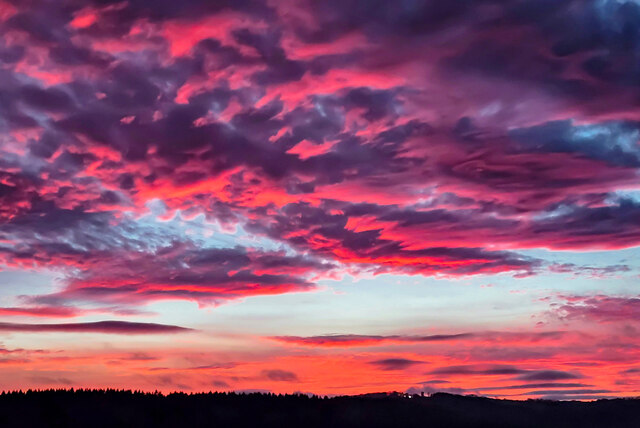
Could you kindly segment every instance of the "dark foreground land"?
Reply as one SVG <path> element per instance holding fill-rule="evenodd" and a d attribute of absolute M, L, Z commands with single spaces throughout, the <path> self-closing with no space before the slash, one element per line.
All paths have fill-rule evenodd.
<path fill-rule="evenodd" d="M 0 395 L 0 427 L 177 427 L 181 428 L 210 427 L 401 427 L 585 427 L 640 427 L 640 399 L 619 399 L 590 402 L 562 402 L 537 400 L 521 401 L 499 400 L 437 393 L 429 397 L 389 395 L 324 398 L 301 395 L 288 395 L 216 393 L 190 395 L 181 393 L 167 395 L 108 390 L 49 390 L 9 393 Z"/>

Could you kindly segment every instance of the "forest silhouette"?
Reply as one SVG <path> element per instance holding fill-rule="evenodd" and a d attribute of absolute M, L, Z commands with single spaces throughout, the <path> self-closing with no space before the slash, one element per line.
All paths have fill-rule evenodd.
<path fill-rule="evenodd" d="M 3 392 L 0 396 L 0 427 L 245 427 L 480 427 L 640 427 L 640 399 L 604 399 L 593 402 L 537 400 L 516 401 L 437 393 L 427 396 L 387 393 L 356 396 L 324 397 L 299 394 L 285 395 L 250 393 L 217 392 L 189 394 L 180 392 L 168 394 L 120 390 L 61 390 L 51 390 Z"/>

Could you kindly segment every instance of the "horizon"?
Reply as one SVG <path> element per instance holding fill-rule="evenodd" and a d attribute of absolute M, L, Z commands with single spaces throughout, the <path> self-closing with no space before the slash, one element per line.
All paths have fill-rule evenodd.
<path fill-rule="evenodd" d="M 523 402 L 527 401 L 558 402 L 570 403 L 575 402 L 588 404 L 594 402 L 608 402 L 618 400 L 640 402 L 640 396 L 620 397 L 608 397 L 594 398 L 585 400 L 581 399 L 543 398 L 513 398 L 491 397 L 474 394 L 458 394 L 439 391 L 431 392 L 409 393 L 398 391 L 384 391 L 351 395 L 321 395 L 310 393 L 297 392 L 285 393 L 277 393 L 261 391 L 243 390 L 227 390 L 191 391 L 175 390 L 168 392 L 164 392 L 157 390 L 138 390 L 126 389 L 69 387 L 71 388 L 55 388 L 0 391 L 0 396 L 13 395 L 22 395 L 46 393 L 112 393 L 134 395 L 160 396 L 164 398 L 175 395 L 198 396 L 206 395 L 237 396 L 255 395 L 276 398 L 303 397 L 314 399 L 325 400 L 347 398 L 380 399 L 394 399 L 435 398 L 439 396 L 447 396 L 465 399 L 470 398 L 486 399 L 492 401 L 504 401 Z"/>
<path fill-rule="evenodd" d="M 574 426 L 595 426 L 627 427 L 637 425 L 640 400 L 627 398 L 603 399 L 588 402 L 576 401 L 552 401 L 541 399 L 518 401 L 472 396 L 463 396 L 446 393 L 435 393 L 430 396 L 398 394 L 327 397 L 298 394 L 290 395 L 255 393 L 246 394 L 224 393 L 189 394 L 182 391 L 164 396 L 161 392 L 148 393 L 110 390 L 77 391 L 51 390 L 38 392 L 0 394 L 0 423 L 7 426 L 47 426 L 52 423 L 73 426 L 99 425 L 104 426 L 175 426 L 181 423 L 191 426 L 210 426 L 219 424 L 241 426 L 309 426 L 313 427 L 336 426 L 424 426 L 425 421 L 435 427 L 478 427 L 489 426 L 522 427 L 542 426 L 549 427 L 565 427 L 569 419 Z M 19 419 L 11 414 L 21 414 Z"/>
<path fill-rule="evenodd" d="M 640 396 L 640 84 L 640 0 L 416 0 L 389 3 L 360 0 L 52 0 L 0 0 L 0 390 L 89 387 L 154 391 L 254 391 L 349 396 L 386 391 L 428 395 L 436 392 L 510 399 L 592 400 Z"/>

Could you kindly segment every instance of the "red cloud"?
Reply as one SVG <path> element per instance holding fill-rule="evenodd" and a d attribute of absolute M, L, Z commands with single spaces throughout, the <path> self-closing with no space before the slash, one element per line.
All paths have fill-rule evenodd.
<path fill-rule="evenodd" d="M 59 293 L 25 298 L 28 304 L 47 305 L 55 313 L 55 306 L 86 302 L 119 305 L 144 304 L 151 301 L 166 299 L 179 299 L 194 300 L 202 304 L 214 304 L 245 297 L 311 290 L 316 286 L 305 277 L 332 269 L 335 265 L 312 258 L 301 256 L 288 256 L 283 253 L 248 250 L 241 248 L 199 248 L 189 243 L 176 243 L 152 252 L 123 252 L 103 253 L 100 258 L 87 263 L 80 274 L 68 278 L 68 286 Z M 23 313 L 28 313 L 30 308 L 22 308 Z M 15 309 L 8 312 L 20 311 Z"/>

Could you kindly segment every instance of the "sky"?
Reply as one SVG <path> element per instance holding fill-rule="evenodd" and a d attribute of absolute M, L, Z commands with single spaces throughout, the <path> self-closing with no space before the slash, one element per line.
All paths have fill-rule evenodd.
<path fill-rule="evenodd" d="M 590 399 L 640 394 L 640 2 L 629 0 L 297 0 L 0 0 L 0 390 L 39 388 L 119 388 L 155 391 L 261 391 L 334 395 L 392 391 L 428 394 L 437 391 L 508 398 Z"/>

